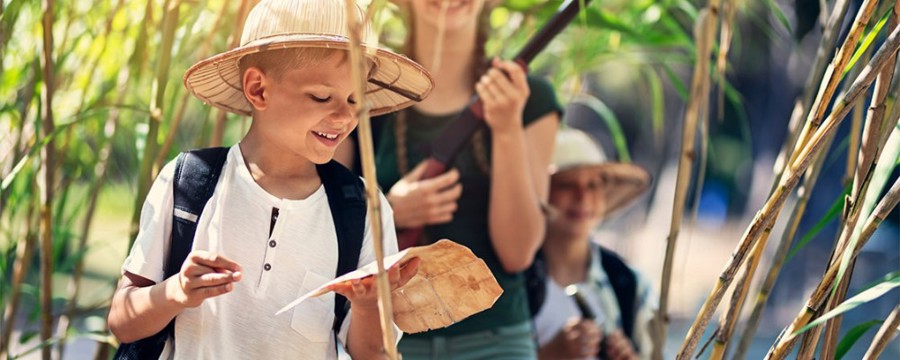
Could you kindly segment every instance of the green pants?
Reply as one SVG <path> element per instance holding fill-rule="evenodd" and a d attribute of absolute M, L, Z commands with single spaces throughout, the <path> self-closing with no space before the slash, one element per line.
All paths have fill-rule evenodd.
<path fill-rule="evenodd" d="M 450 360 L 477 360 L 481 359 L 500 360 L 525 360 L 536 359 L 536 349 L 532 333 L 532 325 L 529 321 L 522 323 L 473 333 L 454 336 L 437 336 L 426 339 L 420 339 L 402 338 L 398 348 L 405 360 L 445 359 Z"/>

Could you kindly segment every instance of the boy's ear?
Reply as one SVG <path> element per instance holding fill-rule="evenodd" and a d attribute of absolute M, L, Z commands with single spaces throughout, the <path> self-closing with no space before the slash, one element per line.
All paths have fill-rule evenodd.
<path fill-rule="evenodd" d="M 243 86 L 243 92 L 245 97 L 256 111 L 265 110 L 267 106 L 266 92 L 265 91 L 269 80 L 263 71 L 256 67 L 250 67 L 244 72 L 242 84 Z"/>

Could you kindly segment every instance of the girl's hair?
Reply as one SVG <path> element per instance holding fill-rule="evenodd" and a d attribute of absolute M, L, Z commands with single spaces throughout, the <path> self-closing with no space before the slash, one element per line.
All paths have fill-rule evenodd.
<path fill-rule="evenodd" d="M 485 50 L 490 30 L 490 14 L 492 9 L 491 4 L 485 2 L 484 7 L 478 16 L 476 32 L 475 49 L 473 56 L 473 66 L 471 76 L 472 87 L 490 67 Z M 397 114 L 394 128 L 397 145 L 397 155 L 398 170 L 402 176 L 411 170 L 408 163 L 408 150 L 406 142 L 406 111 L 401 111 Z M 475 132 L 470 141 L 475 162 L 484 174 L 490 175 L 490 161 L 487 155 L 486 140 L 486 129 L 482 128 Z M 407 31 L 404 52 L 412 61 L 418 61 L 415 51 L 416 32 L 414 28 L 414 13 L 409 6 L 401 6 L 402 17 L 405 21 Z"/>

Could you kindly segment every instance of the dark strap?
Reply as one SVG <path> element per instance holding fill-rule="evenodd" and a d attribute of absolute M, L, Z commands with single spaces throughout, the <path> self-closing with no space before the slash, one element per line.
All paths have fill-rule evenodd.
<path fill-rule="evenodd" d="M 333 219 L 338 243 L 338 263 L 335 275 L 337 277 L 357 269 L 364 237 L 366 216 L 367 210 L 362 181 L 348 169 L 342 165 L 333 160 L 325 164 L 317 165 L 317 171 L 324 185 Z M 336 294 L 335 301 L 333 330 L 336 336 L 348 312 L 350 304 L 344 296 Z"/>
<path fill-rule="evenodd" d="M 601 264 L 607 274 L 616 297 L 620 309 L 623 331 L 628 338 L 631 339 L 633 344 L 637 345 L 634 341 L 634 327 L 637 313 L 637 277 L 630 267 L 629 268 L 620 257 L 611 251 L 600 247 Z"/>
<path fill-rule="evenodd" d="M 173 181 L 173 195 L 174 199 L 172 229 L 169 253 L 164 266 L 164 280 L 178 273 L 192 247 L 198 220 L 206 204 L 213 194 L 228 152 L 228 148 L 216 147 L 180 153 L 176 161 L 176 165 Z M 113 358 L 132 360 L 159 358 L 167 340 L 174 336 L 175 318 L 159 332 L 149 337 L 130 343 L 122 343 Z"/>

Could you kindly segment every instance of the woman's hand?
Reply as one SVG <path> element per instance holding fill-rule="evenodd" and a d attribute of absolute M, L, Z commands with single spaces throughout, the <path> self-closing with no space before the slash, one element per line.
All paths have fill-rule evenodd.
<path fill-rule="evenodd" d="M 375 282 L 375 276 L 369 276 L 364 278 L 347 281 L 332 285 L 330 289 L 337 293 L 346 297 L 352 303 L 352 309 L 356 309 L 360 311 L 373 311 L 377 312 L 377 288 Z M 398 266 L 396 265 L 387 270 L 391 291 L 405 285 L 417 272 L 420 260 L 417 256 Z"/>
<path fill-rule="evenodd" d="M 494 58 L 492 62 L 492 67 L 476 84 L 475 88 L 483 103 L 485 119 L 493 133 L 503 133 L 516 130 L 522 131 L 522 115 L 527 100 L 530 93 L 525 72 L 518 64 L 510 61 L 504 61 Z"/>
<path fill-rule="evenodd" d="M 448 223 L 453 219 L 453 215 L 457 208 L 457 202 L 462 192 L 462 186 L 459 182 L 459 172 L 455 169 L 430 179 L 420 180 L 425 168 L 425 162 L 422 162 L 393 186 L 386 196 L 393 210 L 395 226 L 400 229 L 421 227 L 427 225 Z"/>
<path fill-rule="evenodd" d="M 224 256 L 218 254 L 200 250 L 194 250 L 188 256 L 179 273 L 168 280 L 166 284 L 167 297 L 173 300 L 182 307 L 191 308 L 199 306 L 207 298 L 218 296 L 232 291 L 234 287 L 233 283 L 239 281 L 242 277 L 240 265 Z"/>
<path fill-rule="evenodd" d="M 599 348 L 602 336 L 599 326 L 593 320 L 573 318 L 558 332 L 550 342 L 539 349 L 539 357 L 542 359 L 571 359 L 594 358 L 599 354 Z"/>

